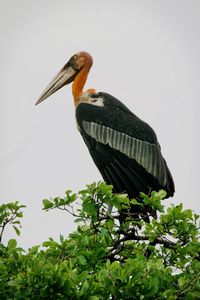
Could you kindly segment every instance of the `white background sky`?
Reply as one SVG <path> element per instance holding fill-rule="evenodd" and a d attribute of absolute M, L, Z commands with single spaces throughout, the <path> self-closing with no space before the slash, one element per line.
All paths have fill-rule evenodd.
<path fill-rule="evenodd" d="M 84 188 L 85 184 L 100 180 L 101 176 L 95 166 L 76 128 L 73 103 L 70 86 L 65 87 L 45 102 L 36 107 L 34 105 L 40 94 L 52 78 L 74 53 L 85 50 L 92 54 L 94 62 L 87 84 L 87 89 L 92 87 L 99 91 L 108 92 L 126 104 L 132 111 L 151 125 L 156 132 L 164 155 L 175 180 L 176 193 L 173 199 L 166 200 L 166 204 L 172 202 L 176 204 L 183 202 L 185 207 L 200 212 L 199 185 L 199 96 L 200 62 L 199 58 L 200 48 L 200 0 L 156 0 L 136 1 L 132 0 L 72 1 L 64 0 L 55 1 L 0 0 L 0 93 L 1 97 L 0 124 L 1 145 L 0 150 L 0 202 L 7 202 L 19 200 L 27 206 L 24 212 L 22 233 L 18 240 L 20 245 L 27 248 L 35 244 L 40 244 L 50 236 L 57 239 L 61 233 L 65 236 L 75 228 L 72 217 L 65 213 L 53 211 L 48 213 L 42 212 L 42 199 L 52 196 L 63 195 L 66 189 L 78 190 Z M 6 232 L 5 240 L 16 236 L 11 229 Z"/>

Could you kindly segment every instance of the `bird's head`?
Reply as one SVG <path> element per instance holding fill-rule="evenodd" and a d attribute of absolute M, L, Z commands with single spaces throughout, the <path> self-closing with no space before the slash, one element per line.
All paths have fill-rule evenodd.
<path fill-rule="evenodd" d="M 87 76 L 88 73 L 92 65 L 93 60 L 90 54 L 84 51 L 82 51 L 72 56 L 69 60 L 53 79 L 46 88 L 41 95 L 36 103 L 36 105 L 40 103 L 64 86 L 72 82 L 82 73 L 82 75 L 80 79 L 79 78 L 79 83 L 74 89 L 74 98 L 76 95 L 82 91 L 78 91 L 82 89 L 85 83 Z"/>

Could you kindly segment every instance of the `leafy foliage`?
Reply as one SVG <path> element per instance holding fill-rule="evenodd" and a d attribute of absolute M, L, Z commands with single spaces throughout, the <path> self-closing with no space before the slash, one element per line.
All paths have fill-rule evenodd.
<path fill-rule="evenodd" d="M 19 205 L 17 201 L 15 202 L 13 202 L 5 204 L 0 205 L 0 243 L 1 243 L 4 230 L 5 230 L 5 228 L 8 224 L 12 225 L 12 226 L 15 231 L 17 235 L 20 235 L 20 230 L 21 224 L 19 219 L 23 217 L 23 213 L 22 213 L 21 209 L 25 207 L 24 205 Z"/>
<path fill-rule="evenodd" d="M 130 199 L 124 194 L 112 194 L 112 187 L 102 182 L 90 185 L 76 195 L 68 190 L 63 198 L 59 197 L 43 200 L 44 211 L 59 209 L 72 214 L 78 224 L 76 231 L 70 234 L 66 240 L 62 235 L 58 243 L 51 238 L 40 246 L 34 246 L 26 252 L 17 246 L 17 242 L 13 239 L 6 245 L 0 244 L 0 299 L 87 299 L 91 300 L 106 299 L 200 299 L 200 262 L 199 217 L 190 210 L 184 210 L 182 204 L 176 206 L 172 205 L 165 211 L 161 201 L 165 195 L 165 191 L 153 192 L 149 195 L 141 194 L 141 199 Z M 151 217 L 148 224 L 141 218 L 134 216 L 134 206 L 143 208 L 148 206 L 159 213 L 159 219 Z M 5 220 L 9 218 L 4 212 L 7 208 L 1 205 L 1 224 L 5 224 Z M 125 215 L 121 221 L 121 214 Z"/>

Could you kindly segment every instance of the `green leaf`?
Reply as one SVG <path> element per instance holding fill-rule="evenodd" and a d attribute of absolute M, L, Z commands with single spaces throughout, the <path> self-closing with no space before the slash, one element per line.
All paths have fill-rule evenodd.
<path fill-rule="evenodd" d="M 86 264 L 86 260 L 84 256 L 80 255 L 77 257 L 78 264 L 79 263 L 81 265 L 85 265 Z"/>
<path fill-rule="evenodd" d="M 143 203 L 138 202 L 136 199 L 131 199 L 130 202 L 131 204 L 136 205 L 143 206 Z"/>
<path fill-rule="evenodd" d="M 112 187 L 113 189 L 112 185 L 107 185 L 105 182 L 101 182 L 99 186 L 99 188 L 101 192 L 106 194 L 112 192 Z"/>
<path fill-rule="evenodd" d="M 20 231 L 17 227 L 13 225 L 13 227 L 15 231 L 18 236 L 20 235 Z"/>
<path fill-rule="evenodd" d="M 41 202 L 43 202 L 43 207 L 44 205 L 43 209 L 46 210 L 44 209 L 48 209 L 52 207 L 53 207 L 53 204 L 50 200 L 46 199 L 45 199 Z"/>
<path fill-rule="evenodd" d="M 186 281 L 184 277 L 180 277 L 178 280 L 179 287 L 183 288 L 181 287 L 185 286 L 186 282 Z"/>
<path fill-rule="evenodd" d="M 164 198 L 167 194 L 165 190 L 161 190 L 157 192 L 152 192 L 152 196 L 155 198 L 160 199 L 160 200 Z"/>
<path fill-rule="evenodd" d="M 86 295 L 89 288 L 89 284 L 87 280 L 85 282 L 84 280 L 82 287 L 80 291 L 80 296 Z"/>
<path fill-rule="evenodd" d="M 8 242 L 7 246 L 9 250 L 14 249 L 15 249 L 17 245 L 17 241 L 14 239 L 10 239 Z"/>

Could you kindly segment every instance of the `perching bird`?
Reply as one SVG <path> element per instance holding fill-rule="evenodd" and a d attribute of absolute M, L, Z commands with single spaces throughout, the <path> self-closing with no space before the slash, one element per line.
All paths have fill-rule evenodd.
<path fill-rule="evenodd" d="M 91 55 L 86 52 L 80 52 L 71 57 L 67 63 L 50 83 L 40 97 L 36 104 L 40 103 L 65 85 L 73 82 L 72 89 L 76 113 L 76 117 L 79 130 L 97 167 L 106 183 L 113 185 L 114 192 L 119 193 L 124 192 L 128 193 L 129 197 L 138 197 L 141 192 L 148 193 L 153 190 L 157 191 L 163 188 L 167 193 L 166 198 L 173 196 L 175 190 L 172 176 L 164 159 L 161 153 L 161 149 L 154 131 L 150 126 L 135 115 L 121 102 L 109 94 L 102 92 L 97 92 L 93 89 L 90 89 L 85 92 L 83 90 L 88 74 L 93 63 Z"/>

